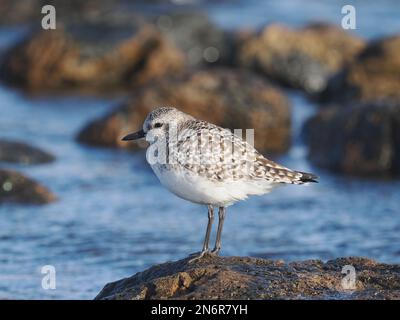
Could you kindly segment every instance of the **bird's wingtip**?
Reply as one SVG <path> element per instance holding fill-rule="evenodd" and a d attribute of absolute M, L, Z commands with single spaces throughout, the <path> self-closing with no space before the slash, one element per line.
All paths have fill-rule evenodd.
<path fill-rule="evenodd" d="M 305 182 L 303 183 L 311 182 L 315 183 L 319 183 L 319 177 L 316 175 L 311 173 L 301 172 L 299 172 L 303 175 L 300 177 L 300 181 Z"/>

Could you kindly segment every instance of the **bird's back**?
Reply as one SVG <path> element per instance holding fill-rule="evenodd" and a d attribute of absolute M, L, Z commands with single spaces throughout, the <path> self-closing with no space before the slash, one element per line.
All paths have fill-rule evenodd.
<path fill-rule="evenodd" d="M 192 173 L 203 177 L 215 182 L 248 181 L 275 183 L 301 184 L 307 182 L 315 182 L 317 177 L 312 174 L 292 170 L 267 159 L 261 154 L 250 144 L 245 141 L 240 137 L 234 134 L 229 130 L 202 120 L 191 119 L 180 124 L 177 129 L 178 137 L 170 149 L 170 158 L 176 159 L 177 165 Z"/>

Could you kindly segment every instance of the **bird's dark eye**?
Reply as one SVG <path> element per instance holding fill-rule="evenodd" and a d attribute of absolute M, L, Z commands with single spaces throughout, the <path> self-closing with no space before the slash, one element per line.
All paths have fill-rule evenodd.
<path fill-rule="evenodd" d="M 154 128 L 159 128 L 163 126 L 163 124 L 161 123 L 155 123 L 154 126 Z"/>

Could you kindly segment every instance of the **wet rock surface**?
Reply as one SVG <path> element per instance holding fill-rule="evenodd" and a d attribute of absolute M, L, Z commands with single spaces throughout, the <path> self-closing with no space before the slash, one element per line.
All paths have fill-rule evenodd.
<path fill-rule="evenodd" d="M 141 129 L 144 119 L 150 111 L 159 106 L 173 106 L 195 117 L 206 120 L 226 128 L 235 129 L 254 129 L 255 137 L 255 145 L 260 151 L 282 152 L 288 149 L 290 141 L 290 107 L 287 98 L 275 87 L 269 84 L 259 77 L 248 72 L 214 68 L 210 70 L 191 73 L 179 81 L 162 81 L 132 93 L 132 100 L 100 119 L 94 121 L 84 128 L 78 135 L 78 140 L 87 144 L 123 148 L 137 148 L 138 144 L 122 142 L 121 138 L 129 132 Z"/>
<path fill-rule="evenodd" d="M 273 24 L 264 28 L 260 34 L 247 35 L 239 43 L 238 64 L 244 67 L 249 67 L 261 72 L 267 76 L 291 87 L 302 89 L 311 94 L 319 93 L 326 88 L 329 77 L 339 70 L 353 59 L 364 46 L 364 41 L 334 26 L 325 24 L 314 24 L 298 29 L 294 29 L 278 24 Z"/>
<path fill-rule="evenodd" d="M 36 164 L 49 163 L 55 160 L 55 157 L 47 152 L 40 149 L 21 142 L 14 141 L 8 140 L 0 140 L 0 162 L 6 162 L 24 164 Z"/>
<path fill-rule="evenodd" d="M 400 174 L 400 102 L 391 100 L 382 100 L 366 103 L 351 103 L 345 106 L 325 108 L 306 122 L 304 130 L 309 147 L 309 158 L 317 165 L 336 171 L 351 174 L 367 176 L 392 176 Z"/>
<path fill-rule="evenodd" d="M 9 202 L 21 203 L 30 204 L 44 204 L 52 202 L 56 200 L 56 196 L 50 191 L 46 188 L 34 180 L 25 176 L 22 174 L 15 171 L 11 170 L 0 169 L 0 203 Z"/>
<path fill-rule="evenodd" d="M 246 257 L 224 257 L 206 256 L 203 260 L 188 264 L 189 258 L 157 265 L 136 274 L 131 277 L 107 284 L 95 299 L 135 300 L 148 299 L 400 299 L 400 265 L 382 264 L 370 259 L 357 257 L 339 258 L 325 263 L 319 260 L 311 260 L 288 263 L 277 261 Z M 343 280 L 346 274 L 341 273 L 345 265 L 355 267 L 355 282 Z"/>
<path fill-rule="evenodd" d="M 94 90 L 98 92 L 110 91 L 118 89 L 127 89 L 162 77 L 167 74 L 175 75 L 182 71 L 186 63 L 184 54 L 169 41 L 153 26 L 145 24 L 140 20 L 134 20 L 128 25 L 96 23 L 72 24 L 60 26 L 55 30 L 36 31 L 31 33 L 24 39 L 5 54 L 1 67 L 3 81 L 12 85 L 36 91 L 61 90 L 65 89 Z"/>
<path fill-rule="evenodd" d="M 180 12 L 150 15 L 146 14 L 138 15 L 131 11 L 113 10 L 98 13 L 99 6 L 93 5 L 93 13 L 81 16 L 62 16 L 56 30 L 33 30 L 24 39 L 4 53 L 1 65 L 1 77 L 4 82 L 21 88 L 39 91 L 78 89 L 92 93 L 101 93 L 105 91 L 126 90 L 166 76 L 170 77 L 179 74 L 189 67 L 202 66 L 210 64 L 231 64 L 233 59 L 232 42 L 231 34 L 220 29 L 211 22 L 207 15 L 199 12 Z"/>
<path fill-rule="evenodd" d="M 371 42 L 357 57 L 354 61 L 350 62 L 342 71 L 331 79 L 326 90 L 321 93 L 321 100 L 327 102 L 343 102 L 355 100 L 360 101 L 366 101 L 384 98 L 388 98 L 400 100 L 400 58 L 398 53 L 400 50 L 400 36 L 393 36 Z"/>

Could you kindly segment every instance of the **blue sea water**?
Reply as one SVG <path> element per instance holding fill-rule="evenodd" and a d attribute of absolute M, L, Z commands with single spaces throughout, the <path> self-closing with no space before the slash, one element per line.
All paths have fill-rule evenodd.
<path fill-rule="evenodd" d="M 17 169 L 37 179 L 57 194 L 59 201 L 45 206 L 29 206 L 3 203 L 0 207 L 0 299 L 92 299 L 107 282 L 129 276 L 154 264 L 182 258 L 201 248 L 207 220 L 206 209 L 175 197 L 161 186 L 145 161 L 143 152 L 133 153 L 125 151 L 95 148 L 81 145 L 74 140 L 76 134 L 88 121 L 103 114 L 115 106 L 119 99 L 79 97 L 33 97 L 0 85 L 0 138 L 14 138 L 43 148 L 56 155 L 57 161 L 51 164 L 32 166 L 1 164 L 2 167 Z M 312 167 L 306 158 L 306 150 L 300 137 L 302 122 L 315 112 L 315 107 L 298 92 L 288 91 L 293 107 L 293 145 L 287 154 L 275 159 L 285 165 L 298 169 L 317 173 L 321 180 L 319 184 L 307 186 L 290 186 L 279 189 L 266 196 L 252 198 L 229 208 L 223 235 L 223 255 L 249 255 L 289 261 L 303 259 L 328 259 L 351 255 L 364 256 L 390 263 L 400 263 L 400 181 L 382 181 L 344 177 Z M 247 0 L 236 6 L 227 1 L 209 8 L 212 18 L 224 27 L 256 26 L 272 20 L 298 25 L 315 18 L 332 21 L 336 19 L 333 1 L 261 1 Z M 360 11 L 376 20 L 367 22 L 360 15 L 358 32 L 365 37 L 388 34 L 399 28 L 399 7 L 395 1 L 380 1 L 381 6 L 371 1 L 353 1 L 360 4 Z M 40 268 L 45 265 L 53 265 L 56 269 L 56 290 L 44 290 L 41 285 L 43 275 Z M 0 32 L 0 46 L 9 45 L 19 32 L 3 28 Z M 376 23 L 377 17 L 383 17 L 382 23 Z"/>

